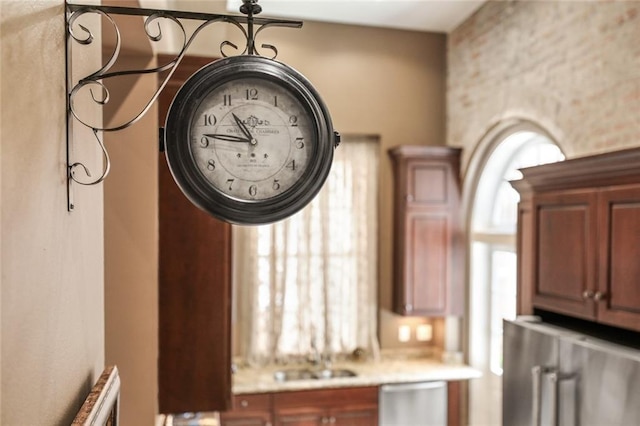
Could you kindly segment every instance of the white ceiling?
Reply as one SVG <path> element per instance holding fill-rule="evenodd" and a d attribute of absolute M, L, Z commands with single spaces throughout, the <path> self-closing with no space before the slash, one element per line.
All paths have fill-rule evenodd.
<path fill-rule="evenodd" d="M 487 0 L 259 0 L 258 3 L 263 9 L 261 16 L 300 20 L 307 20 L 422 31 L 447 33 L 454 29 L 480 7 Z M 221 6 L 229 13 L 238 13 L 243 0 L 163 0 L 170 8 L 207 13 L 220 13 Z M 162 3 L 162 0 L 141 0 L 142 7 L 146 7 L 144 3 Z"/>
<path fill-rule="evenodd" d="M 265 15 L 286 18 L 371 26 L 446 33 L 454 29 L 483 4 L 485 0 L 307 0 L 258 0 Z M 241 0 L 227 0 L 227 11 L 237 11 L 242 2 Z"/>

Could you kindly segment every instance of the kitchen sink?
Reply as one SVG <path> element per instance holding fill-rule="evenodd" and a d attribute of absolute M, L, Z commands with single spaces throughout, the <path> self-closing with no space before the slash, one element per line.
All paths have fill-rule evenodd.
<path fill-rule="evenodd" d="M 309 369 L 288 369 L 284 370 L 275 371 L 274 376 L 275 380 L 279 382 L 283 382 L 295 380 L 304 380 L 315 379 L 314 372 Z"/>
<path fill-rule="evenodd" d="M 298 380 L 314 380 L 318 379 L 320 380 L 336 378 L 355 377 L 356 373 L 351 370 L 345 369 L 329 369 L 313 370 L 306 368 L 299 368 L 297 369 L 288 369 L 276 371 L 274 374 L 274 379 L 279 382 L 284 382 Z"/>
<path fill-rule="evenodd" d="M 345 369 L 322 369 L 324 370 L 315 371 L 314 373 L 317 379 L 327 379 L 336 378 L 351 377 L 355 377 L 356 373 L 351 370 Z"/>

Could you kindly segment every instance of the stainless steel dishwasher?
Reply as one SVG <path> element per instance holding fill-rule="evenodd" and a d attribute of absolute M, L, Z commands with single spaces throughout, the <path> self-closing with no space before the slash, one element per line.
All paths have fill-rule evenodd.
<path fill-rule="evenodd" d="M 427 382 L 394 384 L 380 386 L 379 405 L 379 418 L 380 426 L 447 426 L 447 383 L 443 381 L 431 381 Z"/>

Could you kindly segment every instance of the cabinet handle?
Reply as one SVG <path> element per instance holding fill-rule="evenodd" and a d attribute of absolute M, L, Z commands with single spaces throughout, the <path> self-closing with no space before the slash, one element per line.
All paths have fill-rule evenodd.
<path fill-rule="evenodd" d="M 322 417 L 321 422 L 322 424 L 326 424 L 328 423 L 328 419 L 326 417 Z"/>
<path fill-rule="evenodd" d="M 596 291 L 594 295 L 593 296 L 595 301 L 602 301 L 606 299 L 607 298 L 607 294 L 604 292 Z"/>
<path fill-rule="evenodd" d="M 583 299 L 585 299 L 586 300 L 594 297 L 594 292 L 591 290 L 584 290 L 582 294 Z"/>
<path fill-rule="evenodd" d="M 334 424 L 336 422 L 336 418 L 334 417 L 330 417 L 329 422 L 329 423 Z"/>
<path fill-rule="evenodd" d="M 246 400 L 241 400 L 240 405 L 243 408 L 247 408 L 249 406 L 249 402 Z"/>

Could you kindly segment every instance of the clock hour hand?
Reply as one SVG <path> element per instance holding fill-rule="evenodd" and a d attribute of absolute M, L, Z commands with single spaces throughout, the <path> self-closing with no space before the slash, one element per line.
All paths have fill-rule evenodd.
<path fill-rule="evenodd" d="M 241 131 L 252 144 L 256 143 L 255 137 L 254 139 L 252 135 L 246 126 L 238 116 L 234 113 L 232 113 L 232 115 L 236 123 L 240 129 Z"/>
<path fill-rule="evenodd" d="M 218 134 L 204 134 L 203 136 L 225 141 L 232 142 L 250 143 L 251 141 L 245 137 L 235 136 L 236 135 Z"/>

